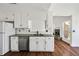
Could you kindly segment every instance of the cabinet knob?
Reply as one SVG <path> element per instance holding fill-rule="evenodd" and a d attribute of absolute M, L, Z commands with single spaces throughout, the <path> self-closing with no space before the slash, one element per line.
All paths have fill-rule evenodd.
<path fill-rule="evenodd" d="M 22 26 L 21 24 L 20 26 Z"/>
<path fill-rule="evenodd" d="M 45 43 L 46 45 L 46 40 Z"/>
<path fill-rule="evenodd" d="M 16 43 L 18 44 L 18 40 Z"/>

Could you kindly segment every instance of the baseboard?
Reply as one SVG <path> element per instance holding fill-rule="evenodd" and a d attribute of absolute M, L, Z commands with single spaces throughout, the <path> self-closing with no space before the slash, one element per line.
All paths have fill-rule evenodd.
<path fill-rule="evenodd" d="M 72 47 L 79 47 L 79 45 L 73 45 L 71 44 Z"/>
<path fill-rule="evenodd" d="M 2 55 L 2 51 L 0 51 L 0 55 Z"/>
<path fill-rule="evenodd" d="M 9 52 L 8 50 L 7 52 L 1 54 L 3 55 Z"/>
<path fill-rule="evenodd" d="M 62 41 L 67 44 L 70 45 L 70 44 L 61 39 L 61 41 Z"/>
<path fill-rule="evenodd" d="M 53 51 L 28 51 L 31 52 L 55 52 Z"/>

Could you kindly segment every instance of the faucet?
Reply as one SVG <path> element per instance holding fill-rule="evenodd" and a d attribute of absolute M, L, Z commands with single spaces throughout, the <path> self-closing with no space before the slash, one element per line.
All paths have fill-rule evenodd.
<path fill-rule="evenodd" d="M 37 30 L 37 34 L 38 36 L 38 32 Z"/>

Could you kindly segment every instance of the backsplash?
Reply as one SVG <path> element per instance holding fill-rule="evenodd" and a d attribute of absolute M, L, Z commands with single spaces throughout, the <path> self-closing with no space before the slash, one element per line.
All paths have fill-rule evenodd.
<path fill-rule="evenodd" d="M 16 28 L 15 30 L 15 34 L 35 34 L 37 33 L 29 30 L 31 29 L 25 28 Z"/>
<path fill-rule="evenodd" d="M 26 28 L 16 28 L 15 30 L 15 34 L 37 34 L 37 31 L 30 31 L 30 29 Z M 38 34 L 51 34 L 48 30 L 46 31 L 38 31 Z"/>

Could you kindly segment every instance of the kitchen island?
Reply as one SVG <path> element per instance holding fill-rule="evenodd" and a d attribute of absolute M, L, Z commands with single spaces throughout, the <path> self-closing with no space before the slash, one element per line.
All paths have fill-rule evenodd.
<path fill-rule="evenodd" d="M 13 51 L 19 51 L 23 50 L 24 52 L 24 50 L 34 52 L 35 51 L 40 52 L 38 51 L 42 52 L 40 51 L 47 52 L 53 52 L 54 50 L 54 40 L 53 35 L 49 34 L 37 34 L 39 35 L 35 34 L 14 34 L 16 35 L 11 35 L 10 38 L 11 38 L 10 41 L 11 47 L 10 45 L 10 50 Z"/>

